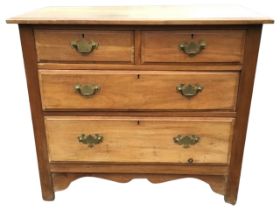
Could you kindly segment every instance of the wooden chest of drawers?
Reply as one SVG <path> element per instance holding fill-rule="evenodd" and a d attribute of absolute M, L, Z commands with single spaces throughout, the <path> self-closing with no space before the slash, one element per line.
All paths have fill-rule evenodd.
<path fill-rule="evenodd" d="M 94 176 L 122 182 L 126 182 L 134 178 L 146 178 L 155 183 L 186 177 L 195 177 L 208 183 L 214 191 L 225 196 L 227 202 L 234 204 L 236 201 L 251 98 L 262 25 L 266 23 L 274 23 L 271 19 L 258 16 L 250 11 L 239 7 L 170 7 L 103 7 L 81 8 L 46 8 L 7 20 L 8 23 L 18 23 L 19 27 L 30 99 L 43 197 L 46 200 L 53 200 L 55 191 L 64 189 L 75 179 L 85 176 Z"/>

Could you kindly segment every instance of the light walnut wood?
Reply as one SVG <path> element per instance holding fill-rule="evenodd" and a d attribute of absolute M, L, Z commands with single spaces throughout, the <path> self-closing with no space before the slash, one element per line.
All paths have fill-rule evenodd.
<path fill-rule="evenodd" d="M 135 59 L 135 63 L 136 65 L 140 65 L 141 63 L 141 31 L 139 30 L 135 30 L 134 34 L 135 38 L 134 42 L 135 41 L 134 45 L 135 47 L 135 57 L 134 55 Z"/>
<path fill-rule="evenodd" d="M 236 119 L 236 123 L 234 129 L 234 134 L 232 147 L 231 152 L 230 169 L 230 173 L 228 177 L 227 187 L 227 191 L 225 195 L 225 201 L 232 204 L 236 204 L 239 185 L 240 176 L 241 172 L 242 160 L 245 143 L 248 122 L 249 116 L 250 106 L 253 90 L 254 80 L 259 48 L 261 38 L 262 26 L 252 26 L 248 29 L 245 48 L 245 54 L 244 56 L 246 61 L 243 66 L 244 70 L 242 71 L 240 79 L 240 83 L 238 95 L 238 104 Z"/>
<path fill-rule="evenodd" d="M 88 110 L 76 111 L 59 111 L 55 110 L 53 111 L 48 111 L 44 112 L 45 117 L 46 116 L 123 116 L 144 117 L 163 117 L 161 116 L 170 117 L 236 117 L 236 112 L 228 111 L 213 111 L 209 110 L 205 111 L 196 111 L 192 112 L 188 111 L 152 111 L 152 112 L 148 110 L 146 111 L 141 111 L 137 110 L 133 111 L 117 111 L 111 110 L 105 111 L 99 110 L 101 111 L 92 111 Z"/>
<path fill-rule="evenodd" d="M 200 110 L 221 109 L 234 110 L 235 106 L 238 87 L 239 73 L 215 73 L 181 72 L 127 71 L 64 71 L 40 70 L 40 83 L 43 106 L 44 110 L 61 109 L 93 109 L 138 110 Z M 182 83 L 186 84 L 199 84 L 205 88 L 191 99 L 186 98 L 176 91 L 176 86 Z M 74 89 L 74 84 L 94 84 L 100 85 L 101 89 L 97 94 L 89 98 L 81 96 Z"/>
<path fill-rule="evenodd" d="M 234 120 L 231 118 L 216 118 L 212 119 L 204 118 L 161 118 L 105 117 L 45 117 L 46 131 L 50 161 L 90 161 L 94 162 L 145 163 L 187 163 L 189 158 L 193 159 L 194 164 L 207 163 L 227 164 L 229 159 L 228 156 L 228 150 L 231 142 L 232 128 Z M 79 143 L 77 137 L 82 134 L 94 134 L 97 133 L 104 136 L 104 141 L 93 148 L 89 148 L 87 145 Z M 183 148 L 181 145 L 175 144 L 173 137 L 180 135 L 196 135 L 201 138 L 199 142 L 189 148 Z"/>
<path fill-rule="evenodd" d="M 213 176 L 209 175 L 207 176 L 195 175 L 191 176 L 187 175 L 162 174 L 101 174 L 103 173 L 95 174 L 89 174 L 73 173 L 75 174 L 67 173 L 54 173 L 53 175 L 53 179 L 54 187 L 55 191 L 58 191 L 66 189 L 72 182 L 80 178 L 87 177 L 94 177 L 106 179 L 122 183 L 126 183 L 136 178 L 144 178 L 148 179 L 151 183 L 160 183 L 170 181 L 175 179 L 190 178 L 196 178 L 209 184 L 212 190 L 215 192 L 223 195 L 225 191 L 226 177 L 224 176 Z"/>
<path fill-rule="evenodd" d="M 38 58 L 38 62 L 49 61 L 72 61 L 70 62 L 79 61 L 104 62 L 121 62 L 134 63 L 134 39 L 133 32 L 129 31 L 110 31 L 88 30 L 47 30 L 40 29 L 34 30 L 35 36 L 35 40 Z M 71 41 L 81 40 L 83 33 L 85 40 L 91 40 L 98 43 L 98 48 L 93 50 L 94 51 L 87 55 L 82 55 L 75 50 L 71 45 Z"/>
<path fill-rule="evenodd" d="M 36 50 L 34 40 L 34 34 L 31 26 L 25 25 L 20 25 L 19 28 L 21 42 L 25 68 L 25 72 L 28 90 L 31 110 L 34 133 L 36 149 L 37 153 L 38 166 L 40 177 L 42 196 L 44 200 L 52 201 L 55 197 L 53 186 L 51 173 L 49 169 L 47 146 L 45 130 L 43 112 L 40 97 L 38 74 L 36 62 Z"/>
<path fill-rule="evenodd" d="M 273 23 L 272 19 L 264 17 L 243 7 L 227 6 L 195 5 L 197 6 L 132 6 L 110 7 L 51 7 L 41 9 L 7 20 L 8 23 L 19 23 L 32 115 L 43 200 L 54 200 L 54 191 L 65 189 L 75 179 L 86 176 L 93 176 L 120 182 L 127 182 L 134 178 L 146 178 L 153 183 L 157 183 L 185 177 L 194 177 L 207 182 L 214 191 L 223 195 L 227 203 L 235 204 L 237 197 L 243 153 L 259 45 L 261 36 L 262 23 Z M 69 43 L 82 37 L 99 43 L 99 48 L 89 55 L 80 55 Z M 202 40 L 206 42 L 206 48 L 194 57 L 190 57 L 179 50 L 179 44 L 191 40 L 198 42 Z M 176 86 L 181 83 L 190 84 L 200 84 L 205 88 L 196 96 L 188 100 L 176 91 Z M 85 98 L 74 91 L 74 84 L 93 84 L 101 85 L 101 90 L 94 97 Z M 200 141 L 186 149 L 174 143 L 173 137 L 179 135 L 200 135 Z M 79 142 L 77 136 L 98 133 L 104 136 L 104 141 L 93 148 Z M 194 163 L 188 162 L 191 157 Z"/>
<path fill-rule="evenodd" d="M 141 48 L 142 56 L 142 63 L 157 62 L 163 63 L 166 62 L 209 62 L 242 62 L 245 31 L 243 30 L 193 30 L 185 31 L 179 30 L 181 31 L 142 31 L 142 50 Z M 193 41 L 197 43 L 202 40 L 206 43 L 206 47 L 200 53 L 196 55 L 191 57 L 183 52 L 178 46 L 182 43 L 187 43 Z"/>
<path fill-rule="evenodd" d="M 168 65 L 159 63 L 151 64 L 138 65 L 128 64 L 109 64 L 75 63 L 38 63 L 38 69 L 51 70 L 106 70 L 110 69 L 111 70 L 138 70 L 145 71 L 143 70 L 149 71 L 153 70 L 164 71 L 241 71 L 243 67 L 239 64 L 234 64 L 234 65 L 222 63 L 215 63 L 199 65 L 198 63 L 178 63 L 174 64 L 169 62 Z"/>
<path fill-rule="evenodd" d="M 70 24 L 119 25 L 219 25 L 254 24 L 273 23 L 273 20 L 267 17 L 261 15 L 252 10 L 240 6 L 228 5 L 181 5 L 179 6 L 123 6 L 79 7 L 49 7 L 36 10 L 7 20 L 8 23 L 29 24 Z"/>
<path fill-rule="evenodd" d="M 118 173 L 122 174 L 133 173 L 142 174 L 140 173 L 159 174 L 171 174 L 208 175 L 228 175 L 228 166 L 223 164 L 192 164 L 192 165 L 184 163 L 180 163 L 176 164 L 172 163 L 167 164 L 161 163 L 100 163 L 84 162 L 86 161 L 80 162 L 69 162 L 71 161 L 63 162 L 62 161 L 56 162 L 55 161 L 50 163 L 50 168 L 51 172 L 56 173 Z"/>

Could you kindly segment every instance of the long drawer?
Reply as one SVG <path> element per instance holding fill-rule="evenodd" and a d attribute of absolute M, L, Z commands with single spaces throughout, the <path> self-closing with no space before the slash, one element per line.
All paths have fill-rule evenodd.
<path fill-rule="evenodd" d="M 39 74 L 41 95 L 44 110 L 106 110 L 201 110 L 235 110 L 239 78 L 239 74 L 231 72 L 227 73 L 168 72 L 138 71 L 90 71 L 86 70 L 82 71 L 68 70 L 40 70 Z"/>
<path fill-rule="evenodd" d="M 49 116 L 45 118 L 46 131 L 49 155 L 49 161 L 77 161 L 96 162 L 141 163 L 171 163 L 194 164 L 228 164 L 232 133 L 234 122 L 234 118 L 174 118 L 160 117 L 156 118 L 148 117 L 96 117 L 91 116 L 81 117 L 59 117 Z"/>

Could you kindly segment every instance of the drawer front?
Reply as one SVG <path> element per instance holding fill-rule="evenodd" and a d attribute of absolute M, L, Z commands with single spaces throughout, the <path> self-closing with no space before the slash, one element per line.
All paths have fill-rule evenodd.
<path fill-rule="evenodd" d="M 157 62 L 165 63 L 166 62 L 216 62 L 242 62 L 245 31 L 241 30 L 215 30 L 217 31 L 209 30 L 194 30 L 190 31 L 142 31 L 142 45 L 141 49 L 142 55 L 142 63 Z"/>
<path fill-rule="evenodd" d="M 45 120 L 49 157 L 49 161 L 81 161 L 104 162 L 133 163 L 182 163 L 197 164 L 204 163 L 227 164 L 229 160 L 229 152 L 232 135 L 232 130 L 234 122 L 232 118 L 164 118 L 105 117 L 57 117 L 47 116 Z"/>
<path fill-rule="evenodd" d="M 129 31 L 110 31 L 88 30 L 45 30 L 39 29 L 35 31 L 35 38 L 38 62 L 51 61 L 84 61 L 91 62 L 89 61 L 102 62 L 123 62 L 132 63 L 134 60 L 134 41 L 133 32 Z"/>
<path fill-rule="evenodd" d="M 239 73 L 205 73 L 183 72 L 161 72 L 145 71 L 139 72 L 133 71 L 80 71 L 74 70 L 70 71 L 66 70 L 57 71 L 51 70 L 40 70 L 39 74 L 40 80 L 40 85 L 43 107 L 45 110 L 58 109 L 78 109 L 84 109 L 88 110 L 93 109 L 138 110 L 201 110 L 218 109 L 234 110 L 235 108 L 239 77 Z M 78 85 L 80 89 L 74 89 Z M 95 89 L 98 85 L 99 89 Z"/>

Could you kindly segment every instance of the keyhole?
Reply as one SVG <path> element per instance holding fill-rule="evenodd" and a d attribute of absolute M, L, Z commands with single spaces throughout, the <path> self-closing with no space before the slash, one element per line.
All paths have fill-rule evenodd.
<path fill-rule="evenodd" d="M 83 32 L 81 35 L 83 39 L 85 35 L 84 34 Z"/>
<path fill-rule="evenodd" d="M 137 77 L 137 79 L 140 79 L 140 74 L 138 74 Z"/>
<path fill-rule="evenodd" d="M 193 39 L 194 38 L 194 34 L 192 33 L 191 35 L 191 39 Z"/>
<path fill-rule="evenodd" d="M 194 158 L 189 158 L 188 160 L 188 164 L 192 164 L 194 160 L 192 159 Z"/>
<path fill-rule="evenodd" d="M 140 125 L 140 121 L 138 119 L 137 124 L 138 125 Z"/>

